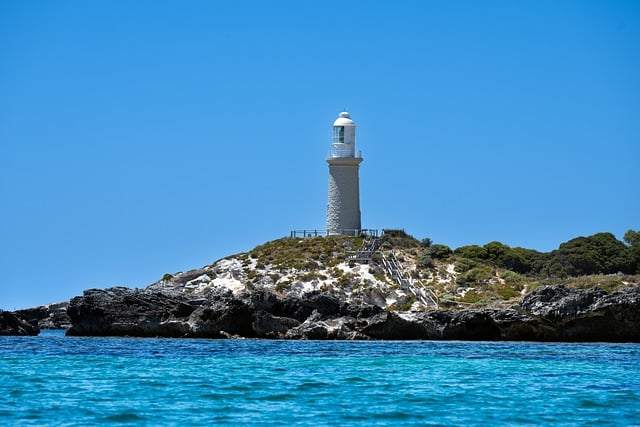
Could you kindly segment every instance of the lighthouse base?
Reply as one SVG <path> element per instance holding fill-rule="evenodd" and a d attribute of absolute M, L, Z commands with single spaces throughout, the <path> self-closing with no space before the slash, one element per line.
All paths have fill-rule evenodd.
<path fill-rule="evenodd" d="M 329 158 L 327 161 L 329 165 L 328 203 L 327 208 L 327 232 L 331 235 L 346 235 L 355 236 L 359 234 L 361 227 L 361 216 L 359 200 L 359 165 L 363 158 Z"/>

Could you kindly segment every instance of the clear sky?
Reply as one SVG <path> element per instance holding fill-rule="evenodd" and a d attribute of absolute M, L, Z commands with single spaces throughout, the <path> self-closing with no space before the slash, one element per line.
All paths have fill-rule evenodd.
<path fill-rule="evenodd" d="M 328 168 L 325 160 L 331 141 L 331 125 L 342 109 L 348 110 L 357 124 L 357 144 L 365 159 L 360 168 L 362 221 L 365 228 L 402 228 L 414 236 L 455 247 L 494 241 L 548 252 L 573 237 L 609 230 L 621 239 L 626 230 L 640 228 L 640 2 L 636 1 L 310 1 L 39 1 L 3 0 L 0 7 L 0 308 L 9 310 L 69 299 L 88 288 L 113 286 L 144 287 L 168 273 L 190 270 L 288 234 L 293 229 L 325 227 Z"/>

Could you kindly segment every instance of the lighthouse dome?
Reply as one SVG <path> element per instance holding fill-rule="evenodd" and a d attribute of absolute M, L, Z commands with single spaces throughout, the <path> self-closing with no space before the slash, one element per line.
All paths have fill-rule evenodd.
<path fill-rule="evenodd" d="M 335 121 L 333 125 L 334 127 L 339 126 L 355 126 L 355 125 L 354 121 L 350 118 L 350 114 L 347 112 L 342 112 L 339 114 L 339 118 Z"/>

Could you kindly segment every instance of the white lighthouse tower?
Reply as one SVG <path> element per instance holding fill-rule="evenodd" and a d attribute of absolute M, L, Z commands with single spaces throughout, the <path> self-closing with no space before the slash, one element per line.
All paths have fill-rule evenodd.
<path fill-rule="evenodd" d="M 359 197 L 359 165 L 363 160 L 359 152 L 356 156 L 355 145 L 355 124 L 348 112 L 341 112 L 333 125 L 333 140 L 329 156 L 326 160 L 329 166 L 328 203 L 327 214 L 327 233 L 332 234 L 357 235 L 361 227 L 361 217 Z"/>

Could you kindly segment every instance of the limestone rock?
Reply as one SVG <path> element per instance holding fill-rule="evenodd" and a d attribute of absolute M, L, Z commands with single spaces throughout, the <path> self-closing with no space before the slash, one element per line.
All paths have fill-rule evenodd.
<path fill-rule="evenodd" d="M 120 287 L 115 287 L 102 290 L 98 289 L 85 290 L 83 296 L 72 298 L 67 311 L 73 326 L 67 330 L 67 335 L 112 336 L 155 336 L 172 337 L 183 336 L 186 329 L 185 325 L 179 326 L 175 321 L 190 315 L 195 309 L 194 302 L 190 300 L 183 294 L 178 293 L 170 294 L 159 292 L 136 290 Z"/>
<path fill-rule="evenodd" d="M 310 293 L 303 298 L 294 295 L 281 298 L 267 291 L 260 290 L 237 296 L 229 291 L 213 291 L 205 295 L 194 296 L 184 292 L 114 288 L 85 291 L 83 296 L 72 299 L 67 310 L 72 326 L 67 333 L 71 335 L 112 335 L 223 338 L 227 337 L 309 339 L 363 339 L 408 340 L 412 339 L 475 340 L 594 341 L 625 341 L 640 342 L 640 286 L 611 292 L 600 289 L 579 290 L 556 286 L 539 288 L 512 308 L 494 309 L 434 310 L 407 312 L 394 312 L 370 305 L 345 302 L 330 294 Z"/>
<path fill-rule="evenodd" d="M 640 287 L 623 288 L 612 292 L 607 292 L 599 288 L 593 288 L 584 290 L 567 288 L 560 285 L 543 287 L 524 297 L 520 304 L 521 308 L 533 315 L 548 319 L 552 322 L 556 332 L 555 340 L 570 341 L 605 341 L 612 342 L 625 341 L 640 342 Z"/>
<path fill-rule="evenodd" d="M 300 325 L 300 322 L 291 318 L 275 316 L 265 311 L 260 311 L 254 316 L 254 320 L 252 324 L 253 330 L 257 337 L 264 338 L 280 338 L 284 336 L 287 331 Z"/>
<path fill-rule="evenodd" d="M 356 319 L 345 317 L 326 318 L 320 312 L 316 310 L 303 323 L 296 327 L 289 329 L 284 336 L 284 338 L 291 339 L 328 340 L 335 340 L 358 339 L 363 336 L 356 331 Z"/>
<path fill-rule="evenodd" d="M 22 318 L 42 329 L 66 329 L 71 326 L 71 322 L 67 313 L 69 302 L 59 302 L 16 311 Z"/>
<path fill-rule="evenodd" d="M 0 335 L 7 336 L 7 335 L 22 336 L 34 336 L 39 334 L 39 330 L 38 327 L 31 324 L 25 320 L 19 315 L 13 312 L 5 311 L 0 310 Z"/>

